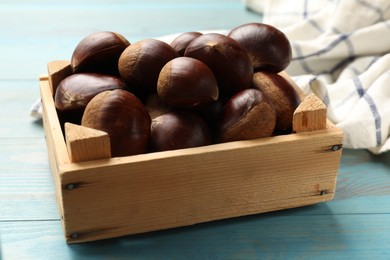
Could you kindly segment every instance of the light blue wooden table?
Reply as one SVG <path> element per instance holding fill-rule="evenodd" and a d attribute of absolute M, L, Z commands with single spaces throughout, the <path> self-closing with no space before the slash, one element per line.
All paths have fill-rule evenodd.
<path fill-rule="evenodd" d="M 96 31 L 107 30 L 120 32 L 132 42 L 145 38 L 185 31 L 217 29 L 228 29 L 243 23 L 262 20 L 259 16 L 246 10 L 239 0 L 138 1 L 108 1 L 88 0 L 81 3 L 77 0 L 59 1 L 1 0 L 0 5 L 0 168 L 0 239 L 2 259 L 13 259 L 207 259 L 390 259 L 390 153 L 375 157 L 365 150 L 344 150 L 340 168 L 335 199 L 330 202 L 307 207 L 208 223 L 182 228 L 76 245 L 67 245 L 64 239 L 48 162 L 47 151 L 42 123 L 29 117 L 28 110 L 39 95 L 38 80 L 39 75 L 46 72 L 46 62 L 58 59 L 69 59 L 75 45 L 88 34 Z"/>

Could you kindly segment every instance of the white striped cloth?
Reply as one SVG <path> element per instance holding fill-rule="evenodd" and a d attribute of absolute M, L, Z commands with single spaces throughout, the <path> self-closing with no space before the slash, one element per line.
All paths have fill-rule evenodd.
<path fill-rule="evenodd" d="M 293 59 L 287 70 L 301 88 L 307 93 L 312 92 L 321 98 L 328 108 L 328 116 L 331 121 L 344 130 L 344 147 L 351 148 L 365 148 L 376 154 L 390 150 L 390 140 L 389 136 L 390 124 L 390 0 L 385 0 L 244 0 L 245 4 L 254 11 L 262 14 L 262 22 L 275 26 L 284 32 L 292 43 Z"/>

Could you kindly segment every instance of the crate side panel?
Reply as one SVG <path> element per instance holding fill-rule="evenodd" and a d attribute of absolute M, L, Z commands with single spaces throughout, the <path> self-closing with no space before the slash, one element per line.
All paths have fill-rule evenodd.
<path fill-rule="evenodd" d="M 52 93 L 47 78 L 40 78 L 40 86 L 43 114 L 42 116 L 45 135 L 48 152 L 49 161 L 55 187 L 55 191 L 56 195 L 57 203 L 61 217 L 63 216 L 63 207 L 62 192 L 60 178 L 60 171 L 59 169 L 60 165 L 66 163 L 68 160 L 67 152 L 64 148 L 63 142 L 60 135 L 61 133 L 60 127 L 55 110 L 54 103 L 52 97 L 51 98 Z"/>
<path fill-rule="evenodd" d="M 48 79 L 41 79 L 40 82 L 41 96 L 43 111 L 44 115 L 46 119 L 45 132 L 46 136 L 48 136 L 53 139 L 53 146 L 49 148 L 55 153 L 55 157 L 58 165 L 60 165 L 71 162 L 70 161 L 63 134 L 57 114 Z"/>
<path fill-rule="evenodd" d="M 170 157 L 163 157 L 153 160 L 113 165 L 65 172 L 62 176 L 62 184 L 64 204 L 64 221 L 68 242 L 80 242 L 182 226 L 214 220 L 307 205 L 332 199 L 334 194 L 337 173 L 340 161 L 341 150 L 333 151 L 331 146 L 342 143 L 342 133 L 336 129 L 326 131 L 318 131 L 322 134 L 296 134 L 291 140 L 278 143 L 270 143 L 247 146 L 239 146 L 235 149 L 231 149 Z M 74 184 L 74 189 L 66 190 L 66 184 Z M 76 239 L 72 238 L 72 234 L 77 234 Z"/>

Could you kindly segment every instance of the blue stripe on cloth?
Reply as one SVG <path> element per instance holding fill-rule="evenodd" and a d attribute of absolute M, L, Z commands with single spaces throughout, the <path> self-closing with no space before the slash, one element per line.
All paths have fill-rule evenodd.
<path fill-rule="evenodd" d="M 350 70 L 352 70 L 355 75 L 357 76 L 363 73 L 369 69 L 380 57 L 381 56 L 373 56 L 372 59 L 363 70 L 359 70 L 358 68 L 354 67 L 353 68 L 351 65 Z"/>
<path fill-rule="evenodd" d="M 356 90 L 359 96 L 360 99 L 365 93 L 365 91 L 363 87 L 359 78 L 360 77 L 355 77 L 353 80 Z"/>
<path fill-rule="evenodd" d="M 304 0 L 303 13 L 303 19 L 306 20 L 308 16 L 308 0 Z"/>
<path fill-rule="evenodd" d="M 319 25 L 316 21 L 312 19 L 308 19 L 307 22 L 320 32 L 323 33 L 326 31 L 320 26 Z"/>
<path fill-rule="evenodd" d="M 332 74 L 336 72 L 337 70 L 345 68 L 345 67 L 353 61 L 355 60 L 355 57 L 353 56 L 349 56 L 351 57 L 348 57 L 344 59 L 339 62 L 329 70 L 327 71 L 322 72 L 324 73 L 328 73 Z"/>
<path fill-rule="evenodd" d="M 363 72 L 369 69 L 381 56 L 373 56 L 371 61 L 370 62 L 364 70 Z"/>
<path fill-rule="evenodd" d="M 357 91 L 360 97 L 363 97 L 364 99 L 368 104 L 372 114 L 375 121 L 376 139 L 376 144 L 377 146 L 381 145 L 381 121 L 381 117 L 373 99 L 368 94 L 364 89 L 360 80 L 357 76 L 354 80 L 354 83 Z"/>
<path fill-rule="evenodd" d="M 350 56 L 352 57 L 348 57 L 342 60 L 341 60 L 337 63 L 331 68 L 327 70 L 324 70 L 316 74 L 332 74 L 336 72 L 341 69 L 343 69 L 349 64 L 356 59 L 355 58 L 354 56 Z M 303 62 L 305 60 L 303 60 L 299 62 Z"/>
<path fill-rule="evenodd" d="M 357 77 L 369 69 L 380 57 L 378 56 L 373 56 L 372 59 L 363 70 L 359 70 L 355 67 L 350 67 L 350 68 L 356 76 Z M 342 101 L 335 106 L 334 107 L 334 108 L 338 108 L 344 105 L 346 102 L 355 97 L 357 97 L 356 94 L 357 91 L 356 90 L 352 90 Z M 358 99 L 359 98 L 365 94 L 365 90 L 361 87 L 360 93 L 360 95 L 358 90 L 359 97 L 358 95 Z M 356 85 L 355 86 L 360 83 L 358 82 L 354 84 Z M 354 79 L 354 81 L 358 81 L 358 79 Z"/>
<path fill-rule="evenodd" d="M 327 46 L 324 48 L 318 51 L 305 55 L 297 55 L 297 57 L 295 57 L 291 60 L 301 60 L 316 56 L 319 56 L 326 53 L 330 51 L 334 48 L 341 43 L 342 43 L 348 39 L 352 34 L 353 33 L 348 33 L 350 34 L 342 34 L 336 39 Z"/>
<path fill-rule="evenodd" d="M 304 59 L 300 59 L 299 62 L 301 66 L 304 70 L 306 73 L 310 74 L 314 74 L 314 72 L 308 65 Z M 302 51 L 300 45 L 295 43 L 296 42 L 292 42 L 292 47 L 294 48 L 297 55 L 298 56 L 302 56 Z"/>
<path fill-rule="evenodd" d="M 321 97 L 320 97 L 322 101 L 325 105 L 326 106 L 328 107 L 330 102 L 329 93 L 328 95 L 328 91 L 325 87 L 325 94 Z M 315 86 L 314 88 L 312 87 L 314 82 L 315 81 L 316 81 L 319 76 L 312 76 L 308 82 L 309 86 L 311 90 L 315 89 Z M 322 90 L 324 90 L 323 88 Z"/>
<path fill-rule="evenodd" d="M 355 51 L 353 45 L 353 44 L 349 38 L 346 38 L 345 41 L 344 41 L 347 46 L 349 55 L 351 57 L 355 56 Z"/>
<path fill-rule="evenodd" d="M 361 74 L 361 72 L 355 67 L 351 67 L 350 69 L 352 70 L 356 77 L 357 76 Z"/>

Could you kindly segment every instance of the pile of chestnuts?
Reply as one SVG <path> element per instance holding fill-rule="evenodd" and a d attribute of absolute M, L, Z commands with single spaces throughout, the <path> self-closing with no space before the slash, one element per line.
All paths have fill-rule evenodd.
<path fill-rule="evenodd" d="M 291 60 L 291 47 L 289 41 L 283 33 L 274 27 L 263 23 L 247 23 L 234 28 L 226 35 L 215 33 L 185 32 L 173 40 L 170 44 L 156 39 L 144 39 L 132 44 L 120 34 L 113 32 L 96 32 L 82 39 L 76 47 L 71 58 L 72 74 L 61 81 L 56 89 L 55 104 L 61 123 L 70 122 L 107 132 L 110 138 L 112 157 L 202 146 L 211 144 L 268 137 L 275 135 L 291 133 L 293 113 L 300 101 L 295 90 L 286 79 L 278 74 L 288 66 Z"/>

